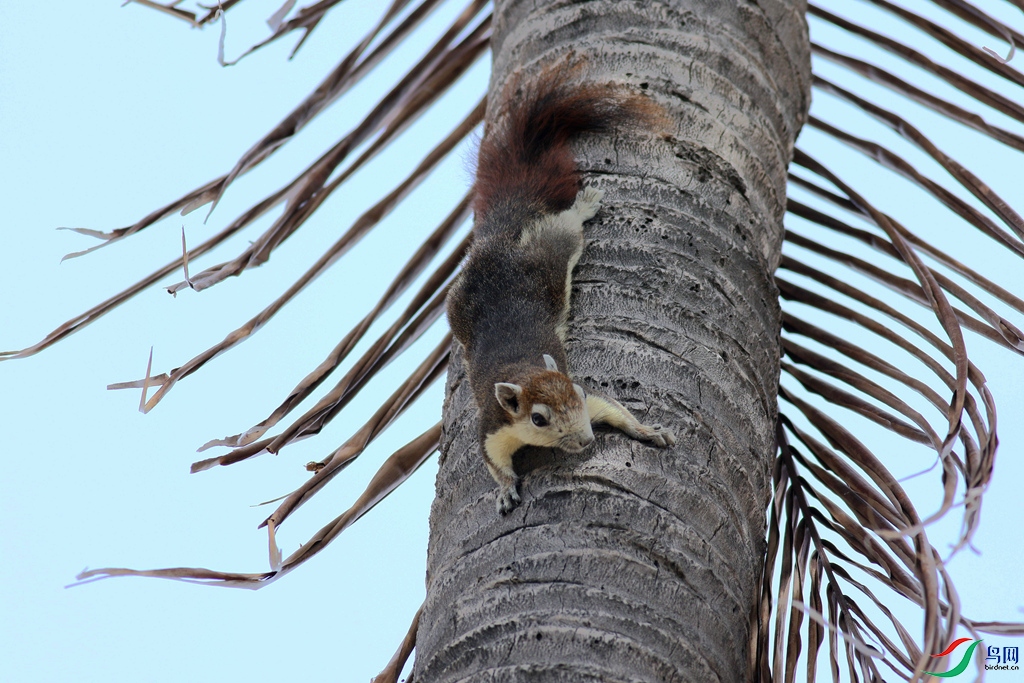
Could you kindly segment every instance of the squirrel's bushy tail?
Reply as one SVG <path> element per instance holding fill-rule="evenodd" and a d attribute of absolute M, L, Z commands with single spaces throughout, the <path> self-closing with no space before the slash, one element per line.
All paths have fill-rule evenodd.
<path fill-rule="evenodd" d="M 617 125 L 650 126 L 662 120 L 664 116 L 660 107 L 647 98 L 625 93 L 613 86 L 573 82 L 580 69 L 564 66 L 548 70 L 533 82 L 525 85 L 515 82 L 506 89 L 500 118 L 482 141 L 479 149 L 473 207 L 479 223 L 493 207 L 510 202 L 529 204 L 544 213 L 556 213 L 568 209 L 573 203 L 580 188 L 580 178 L 569 142 L 580 133 L 607 131 Z"/>

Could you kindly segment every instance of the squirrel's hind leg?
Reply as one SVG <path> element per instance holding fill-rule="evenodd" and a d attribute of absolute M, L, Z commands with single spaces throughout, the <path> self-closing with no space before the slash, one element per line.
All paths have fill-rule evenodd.
<path fill-rule="evenodd" d="M 546 253 L 551 249 L 560 254 L 566 245 L 570 245 L 570 251 L 575 252 L 575 258 L 578 259 L 583 240 L 583 223 L 595 216 L 600 208 L 603 191 L 593 187 L 584 187 L 578 194 L 572 206 L 562 212 L 542 215 L 539 219 L 522 232 L 519 241 L 519 247 L 526 248 L 535 245 Z"/>
<path fill-rule="evenodd" d="M 588 186 L 581 189 L 577 196 L 573 205 L 569 210 L 574 212 L 579 216 L 580 224 L 594 217 L 600 208 L 601 201 L 604 195 L 603 191 L 592 186 Z"/>

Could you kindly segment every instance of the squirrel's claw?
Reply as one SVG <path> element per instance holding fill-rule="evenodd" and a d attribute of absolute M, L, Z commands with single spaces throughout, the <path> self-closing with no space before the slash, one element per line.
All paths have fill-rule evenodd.
<path fill-rule="evenodd" d="M 520 504 L 521 498 L 518 491 L 516 481 L 501 490 L 498 496 L 496 506 L 497 512 L 501 515 L 507 514 Z"/>
<path fill-rule="evenodd" d="M 604 194 L 602 190 L 589 186 L 582 189 L 576 197 L 574 209 L 580 214 L 581 221 L 586 221 L 594 217 L 599 210 L 601 201 Z"/>
<path fill-rule="evenodd" d="M 641 425 L 639 432 L 639 437 L 657 447 L 668 447 L 674 445 L 676 441 L 673 433 L 669 430 L 663 428 L 661 424 L 653 425 Z"/>

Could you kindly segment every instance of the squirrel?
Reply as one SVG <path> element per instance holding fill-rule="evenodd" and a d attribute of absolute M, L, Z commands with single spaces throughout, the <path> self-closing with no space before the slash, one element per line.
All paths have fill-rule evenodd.
<path fill-rule="evenodd" d="M 512 455 L 523 446 L 553 447 L 576 454 L 595 440 L 591 424 L 606 424 L 634 438 L 663 448 L 675 444 L 674 434 L 660 425 L 644 425 L 616 400 L 587 392 L 570 378 L 565 350 L 572 272 L 584 248 L 583 223 L 598 213 L 603 191 L 583 186 L 569 143 L 582 133 L 607 132 L 617 125 L 653 124 L 663 119 L 659 106 L 643 98 L 623 94 L 608 86 L 572 83 L 575 70 L 556 67 L 523 88 L 515 80 L 506 90 L 504 114 L 480 142 L 473 201 L 473 240 L 464 264 L 447 294 L 447 314 L 453 334 L 462 345 L 469 384 L 479 412 L 479 441 L 486 466 L 498 485 L 497 512 L 505 515 L 521 502 Z"/>

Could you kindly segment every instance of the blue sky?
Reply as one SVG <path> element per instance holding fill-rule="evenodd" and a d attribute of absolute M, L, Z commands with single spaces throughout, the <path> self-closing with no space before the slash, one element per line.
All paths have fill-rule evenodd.
<path fill-rule="evenodd" d="M 138 392 L 106 392 L 106 384 L 144 376 L 150 345 L 154 347 L 154 372 L 169 370 L 214 343 L 277 297 L 378 195 L 379 186 L 396 184 L 429 148 L 416 131 L 450 128 L 474 102 L 457 92 L 454 106 L 424 117 L 397 148 L 341 192 L 265 266 L 201 294 L 149 291 L 73 338 L 31 359 L 2 364 L 1 419 L 5 436 L 0 503 L 7 518 L 0 584 L 0 679 L 16 681 L 209 681 L 282 679 L 367 680 L 389 661 L 422 599 L 427 523 L 435 460 L 364 520 L 325 553 L 267 591 L 224 590 L 143 579 L 106 581 L 65 590 L 86 566 L 194 566 L 258 572 L 268 568 L 266 536 L 256 527 L 274 507 L 251 507 L 289 492 L 308 477 L 303 464 L 324 457 L 364 421 L 409 365 L 395 363 L 364 404 L 288 454 L 190 476 L 196 448 L 209 439 L 241 431 L 262 419 L 364 313 L 398 268 L 392 254 L 411 254 L 424 221 L 435 226 L 452 207 L 444 187 L 467 188 L 464 154 L 450 159 L 350 258 L 308 288 L 270 327 L 181 384 L 148 416 L 137 412 Z M 281 153 L 277 171 L 249 173 L 204 226 L 205 210 L 179 217 L 83 258 L 61 262 L 63 254 L 93 245 L 91 239 L 54 228 L 64 226 L 110 229 L 131 223 L 155 208 L 231 168 L 236 158 L 298 103 L 340 58 L 339 41 L 359 38 L 377 18 L 377 3 L 349 0 L 290 63 L 288 39 L 226 70 L 216 63 L 218 27 L 200 31 L 143 7 L 71 2 L 44 19 L 27 6 L 4 5 L 2 24 L 2 135 L 4 227 L 2 348 L 26 346 L 62 322 L 180 255 L 181 227 L 195 244 L 317 156 L 364 113 L 335 107 Z M 363 459 L 282 527 L 280 542 L 286 555 L 352 502 L 384 456 L 439 417 L 442 392 L 439 385 Z M 228 57 L 266 35 L 270 2 L 229 15 Z M 366 103 L 379 96 L 397 77 L 399 67 L 387 64 L 359 88 Z M 192 272 L 235 255 L 256 232 L 249 232 L 192 267 Z M 424 29 L 435 36 L 458 8 L 452 6 Z M 479 92 L 487 71 L 482 63 L 467 85 Z M 395 57 L 398 63 L 425 50 L 423 41 Z"/>
<path fill-rule="evenodd" d="M 247 463 L 190 476 L 195 449 L 207 440 L 246 429 L 264 417 L 362 315 L 398 268 L 394 255 L 412 253 L 424 222 L 436 226 L 468 184 L 469 146 L 447 161 L 351 255 L 314 283 L 259 334 L 180 383 L 148 416 L 137 413 L 138 393 L 105 391 L 107 383 L 141 378 L 152 345 L 155 373 L 168 370 L 218 341 L 277 296 L 379 195 L 379 187 L 395 185 L 426 152 L 431 131 L 448 130 L 470 109 L 488 74 L 483 60 L 444 104 L 415 124 L 397 145 L 340 192 L 264 266 L 201 293 L 148 291 L 84 331 L 33 358 L 0 364 L 2 548 L 0 583 L 0 679 L 15 681 L 97 681 L 368 680 L 389 660 L 422 599 L 428 511 L 434 492 L 434 460 L 320 556 L 272 586 L 256 592 L 201 587 L 158 580 L 120 578 L 65 590 L 82 568 L 196 566 L 253 573 L 268 568 L 265 535 L 256 528 L 272 508 L 251 506 L 289 492 L 307 477 L 303 464 L 323 457 L 361 424 L 410 366 L 395 363 L 359 404 L 315 438 Z M 305 165 L 360 118 L 365 109 L 336 105 L 271 161 L 238 181 L 205 225 L 206 209 L 170 220 L 86 257 L 60 263 L 61 255 L 93 245 L 90 239 L 54 227 L 120 228 L 222 172 L 306 95 L 377 17 L 379 2 L 348 0 L 318 28 L 292 62 L 287 38 L 227 69 L 216 64 L 218 27 L 200 31 L 140 6 L 64 2 L 59 11 L 11 2 L 0 8 L 0 223 L 1 349 L 19 348 L 179 255 L 181 228 L 195 244 Z M 978 619 L 1024 619 L 1020 532 L 1024 394 L 1020 359 L 968 337 L 1000 406 L 1002 448 L 975 544 L 982 554 L 961 553 L 950 568 L 967 613 Z M 436 385 L 398 426 L 283 527 L 279 541 L 286 554 L 354 500 L 382 458 L 439 417 L 443 391 Z M 229 59 L 266 35 L 264 22 L 279 2 L 252 2 L 230 12 L 226 48 Z M 982 168 L 996 190 L 1019 205 L 1019 159 L 990 153 Z M 370 102 L 395 80 L 403 60 L 426 49 L 422 39 L 385 64 L 347 102 Z M 970 240 L 964 258 L 981 259 L 1015 292 L 1024 290 L 1019 262 L 989 257 L 980 240 Z M 268 219 L 190 270 L 233 257 Z M 424 41 L 462 8 L 450 2 L 424 29 Z M 852 161 L 849 178 L 869 181 L 872 166 Z M 978 142 L 959 133 L 955 143 L 966 154 Z"/>

